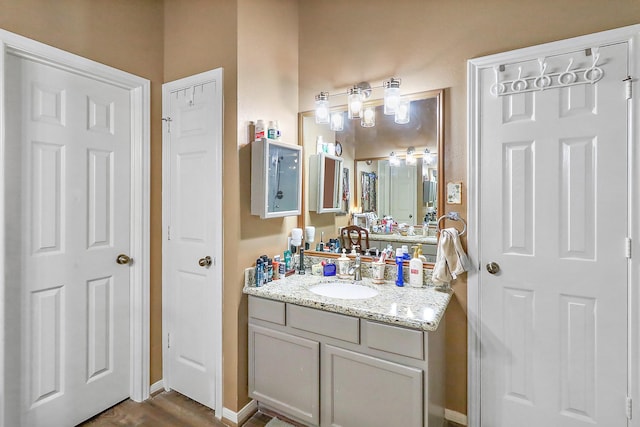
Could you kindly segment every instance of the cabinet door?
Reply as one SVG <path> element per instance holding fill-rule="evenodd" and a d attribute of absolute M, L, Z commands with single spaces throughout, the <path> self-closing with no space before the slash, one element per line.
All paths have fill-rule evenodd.
<path fill-rule="evenodd" d="M 323 351 L 322 370 L 322 427 L 330 427 L 386 427 L 390 426 L 421 427 L 423 422 L 423 370 L 408 367 L 373 357 L 327 345 Z"/>
<path fill-rule="evenodd" d="M 262 327 L 249 324 L 249 396 L 269 406 L 276 410 L 314 426 L 319 425 L 319 343 Z"/>

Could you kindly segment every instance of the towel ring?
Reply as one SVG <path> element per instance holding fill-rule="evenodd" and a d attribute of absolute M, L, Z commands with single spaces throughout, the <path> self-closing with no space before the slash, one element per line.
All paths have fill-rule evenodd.
<path fill-rule="evenodd" d="M 446 219 L 448 219 L 456 221 L 461 221 L 463 225 L 463 228 L 461 232 L 459 232 L 459 236 L 461 236 L 465 234 L 466 230 L 466 222 L 459 216 L 458 212 L 450 212 L 446 214 L 437 219 L 436 233 L 440 233 L 441 230 L 439 226 L 441 220 Z"/>

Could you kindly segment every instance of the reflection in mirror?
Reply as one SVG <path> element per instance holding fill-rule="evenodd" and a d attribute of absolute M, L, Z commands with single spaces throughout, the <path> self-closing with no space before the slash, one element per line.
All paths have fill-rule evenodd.
<path fill-rule="evenodd" d="M 324 153 L 309 156 L 309 210 L 321 213 L 342 212 L 342 181 L 341 177 L 342 169 L 342 158 Z"/>
<path fill-rule="evenodd" d="M 304 152 L 305 170 L 310 170 L 310 156 L 323 150 L 316 142 L 320 140 L 330 144 L 341 143 L 344 170 L 338 175 L 346 185 L 339 196 L 341 211 L 326 215 L 317 213 L 312 207 L 309 175 L 305 173 L 302 226 L 316 226 L 316 236 L 324 236 L 324 242 L 337 237 L 341 228 L 356 223 L 364 215 L 381 219 L 385 216 L 393 216 L 394 220 L 415 227 L 416 237 L 402 236 L 397 231 L 389 234 L 375 228 L 375 221 L 365 222 L 370 229 L 371 245 L 384 248 L 390 243 L 393 247 L 409 244 L 423 243 L 425 255 L 431 250 L 425 246 L 435 244 L 435 237 L 424 237 L 421 228 L 425 219 L 436 219 L 442 202 L 442 168 L 443 164 L 442 107 L 443 91 L 432 91 L 407 96 L 411 100 L 409 124 L 396 124 L 393 117 L 383 114 L 382 100 L 374 101 L 375 126 L 367 128 L 360 126 L 360 120 L 346 120 L 346 107 L 334 108 L 332 112 L 342 112 L 345 118 L 343 131 L 331 131 L 328 125 L 316 125 L 313 111 L 300 114 L 300 134 Z"/>

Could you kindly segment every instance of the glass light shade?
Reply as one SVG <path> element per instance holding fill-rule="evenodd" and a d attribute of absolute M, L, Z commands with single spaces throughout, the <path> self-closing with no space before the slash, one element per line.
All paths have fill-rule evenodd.
<path fill-rule="evenodd" d="M 383 83 L 384 88 L 384 115 L 393 115 L 395 114 L 401 99 L 400 96 L 400 88 L 399 90 L 400 82 L 398 79 L 392 78 Z"/>
<path fill-rule="evenodd" d="M 316 96 L 315 105 L 315 120 L 317 124 L 329 124 L 329 109 L 328 92 L 322 92 Z"/>
<path fill-rule="evenodd" d="M 348 95 L 348 119 L 357 119 L 361 118 L 361 114 L 363 105 L 363 97 L 360 88 L 354 87 L 349 90 Z"/>
<path fill-rule="evenodd" d="M 433 156 L 428 149 L 425 149 L 423 156 L 423 164 L 424 166 L 428 166 L 432 165 L 433 161 Z"/>
<path fill-rule="evenodd" d="M 394 120 L 396 124 L 404 124 L 409 123 L 410 119 L 410 101 L 406 100 L 401 100 L 395 113 L 395 118 Z"/>
<path fill-rule="evenodd" d="M 407 149 L 406 158 L 405 160 L 407 165 L 415 165 L 417 160 L 415 154 L 415 150 L 412 146 Z"/>
<path fill-rule="evenodd" d="M 362 127 L 371 127 L 375 126 L 375 111 L 373 107 L 365 107 L 362 113 L 361 124 Z"/>
<path fill-rule="evenodd" d="M 391 152 L 389 156 L 389 162 L 390 166 L 397 166 L 400 164 L 400 160 L 395 153 L 396 152 Z"/>
<path fill-rule="evenodd" d="M 342 112 L 333 112 L 330 116 L 330 129 L 334 131 L 343 131 L 344 127 L 344 116 Z"/>

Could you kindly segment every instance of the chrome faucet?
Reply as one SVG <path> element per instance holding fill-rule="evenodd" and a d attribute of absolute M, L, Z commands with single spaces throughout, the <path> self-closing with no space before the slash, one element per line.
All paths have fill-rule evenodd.
<path fill-rule="evenodd" d="M 354 267 L 353 265 L 349 270 L 349 274 L 353 274 L 354 276 L 354 281 L 360 281 L 362 280 L 361 273 L 361 262 L 360 255 L 358 252 L 356 255 Z"/>

